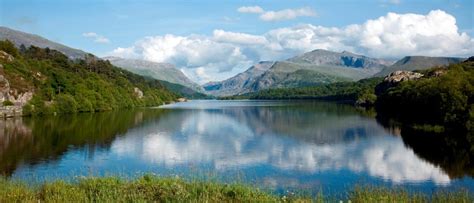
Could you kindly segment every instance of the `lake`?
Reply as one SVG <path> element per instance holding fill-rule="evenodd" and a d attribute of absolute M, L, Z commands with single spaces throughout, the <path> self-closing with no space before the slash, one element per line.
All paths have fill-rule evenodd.
<path fill-rule="evenodd" d="M 342 193 L 356 185 L 367 184 L 406 188 L 412 191 L 428 192 L 464 188 L 474 192 L 472 153 L 468 150 L 450 148 L 430 137 L 418 139 L 416 133 L 405 132 L 395 127 L 385 127 L 378 122 L 373 113 L 342 104 L 318 102 L 250 101 L 232 101 L 198 100 L 157 107 L 111 112 L 30 118 L 29 117 L 0 120 L 0 172 L 6 176 L 28 180 L 54 179 L 86 175 L 111 175 L 116 174 L 133 177 L 145 173 L 192 178 L 207 178 L 227 182 L 244 182 L 279 191 L 302 190 L 317 193 L 322 189 L 325 193 Z"/>

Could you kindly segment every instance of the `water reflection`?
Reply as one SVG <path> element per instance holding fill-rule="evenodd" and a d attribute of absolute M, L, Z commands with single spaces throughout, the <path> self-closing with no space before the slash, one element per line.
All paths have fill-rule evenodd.
<path fill-rule="evenodd" d="M 261 107 L 209 109 L 199 110 L 184 110 L 176 113 L 164 115 L 163 120 L 181 121 L 179 122 L 156 122 L 136 131 L 129 132 L 129 135 L 116 140 L 112 145 L 111 151 L 122 156 L 132 155 L 137 156 L 146 162 L 150 162 L 171 167 L 184 164 L 211 164 L 216 170 L 226 170 L 236 168 L 244 169 L 263 165 L 281 170 L 286 170 L 310 173 L 348 169 L 354 172 L 366 172 L 372 176 L 379 177 L 397 183 L 431 181 L 440 184 L 447 184 L 451 180 L 440 168 L 418 158 L 411 149 L 406 148 L 399 137 L 388 136 L 383 128 L 371 119 L 358 116 L 356 112 L 346 111 L 345 106 L 337 106 L 325 104 L 318 104 L 311 107 L 305 106 Z M 143 131 L 149 132 L 143 137 Z"/>
<path fill-rule="evenodd" d="M 359 111 L 349 106 L 325 103 L 253 102 L 245 101 L 196 101 L 165 106 L 165 108 L 52 117 L 44 118 L 28 118 L 0 121 L 0 172 L 9 175 L 21 176 L 27 174 L 47 175 L 50 173 L 68 175 L 74 170 L 84 167 L 92 167 L 99 171 L 127 173 L 152 170 L 159 173 L 165 171 L 183 171 L 190 174 L 189 166 L 213 171 L 224 175 L 229 171 L 238 171 L 242 173 L 255 173 L 263 184 L 272 185 L 280 184 L 298 186 L 309 184 L 313 186 L 320 183 L 336 185 L 364 178 L 374 182 L 381 181 L 396 184 L 405 184 L 409 183 L 442 185 L 461 184 L 473 185 L 473 181 L 469 178 L 459 182 L 453 179 L 464 176 L 445 172 L 449 162 L 445 158 L 443 163 L 433 162 L 431 157 L 419 156 L 420 150 L 413 150 L 421 141 L 406 140 L 402 133 L 402 137 L 392 134 L 370 117 L 362 116 Z M 457 171 L 462 174 L 469 173 L 468 166 Z"/>

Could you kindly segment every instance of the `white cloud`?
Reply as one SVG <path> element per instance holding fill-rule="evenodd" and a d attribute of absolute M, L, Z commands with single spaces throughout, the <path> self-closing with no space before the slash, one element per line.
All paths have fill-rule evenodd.
<path fill-rule="evenodd" d="M 82 36 L 88 38 L 90 38 L 94 40 L 94 42 L 98 43 L 107 44 L 105 43 L 110 43 L 110 40 L 109 39 L 94 32 L 90 32 L 86 33 L 83 33 Z"/>
<path fill-rule="evenodd" d="M 255 45 L 266 44 L 267 42 L 266 38 L 262 36 L 246 34 L 245 33 L 227 32 L 223 30 L 214 30 L 213 34 L 213 38 L 215 41 L 222 42 L 226 42 L 238 44 L 244 44 Z"/>
<path fill-rule="evenodd" d="M 238 12 L 245 13 L 255 13 L 260 14 L 258 13 L 263 13 L 264 11 L 261 7 L 257 6 L 243 6 L 245 7 L 241 7 L 237 9 Z"/>
<path fill-rule="evenodd" d="M 349 25 L 344 27 L 326 27 L 307 24 L 270 30 L 262 35 L 253 35 L 245 33 L 231 32 L 218 29 L 213 32 L 212 36 L 197 35 L 181 36 L 170 35 L 147 37 L 126 48 L 118 48 L 112 51 L 110 55 L 132 58 L 139 58 L 159 62 L 168 62 L 176 65 L 193 79 L 201 84 L 210 80 L 220 80 L 225 79 L 245 70 L 252 64 L 262 60 L 282 60 L 317 48 L 338 51 L 346 50 L 374 57 L 389 58 L 400 58 L 407 55 L 449 56 L 468 56 L 474 54 L 474 41 L 467 33 L 459 31 L 454 16 L 440 10 L 433 10 L 426 15 L 389 13 L 376 19 L 367 20 L 366 23 Z M 200 68 L 197 73 L 196 68 Z"/>
<path fill-rule="evenodd" d="M 286 9 L 278 11 L 267 11 L 263 13 L 260 15 L 260 19 L 264 21 L 273 21 L 290 20 L 299 17 L 307 16 L 308 17 L 316 16 L 316 12 L 311 9 L 312 8 L 306 7 L 305 8 L 293 9 Z"/>
<path fill-rule="evenodd" d="M 310 8 L 309 7 L 305 7 L 296 9 L 287 9 L 276 11 L 266 11 L 260 7 L 258 6 L 245 6 L 237 9 L 238 12 L 243 13 L 249 13 L 260 14 L 259 18 L 264 21 L 278 21 L 296 19 L 294 18 L 306 16 L 307 17 L 316 16 L 316 12 Z"/>

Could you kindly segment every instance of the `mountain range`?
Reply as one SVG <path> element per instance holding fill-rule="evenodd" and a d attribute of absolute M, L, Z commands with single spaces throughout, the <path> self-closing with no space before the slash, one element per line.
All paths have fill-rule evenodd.
<path fill-rule="evenodd" d="M 321 49 L 317 49 L 283 61 L 269 62 L 261 62 L 251 67 L 246 71 L 231 78 L 220 82 L 214 82 L 205 84 L 204 89 L 209 93 L 216 96 L 227 96 L 243 94 L 271 88 L 285 88 L 311 86 L 342 81 L 354 81 L 369 77 L 389 66 L 390 62 L 385 60 L 372 58 L 345 51 L 340 53 Z"/>
<path fill-rule="evenodd" d="M 352 53 L 347 51 L 335 52 L 321 49 L 317 49 L 282 61 L 260 61 L 245 71 L 225 80 L 216 82 L 210 82 L 201 86 L 192 81 L 173 65 L 168 63 L 159 63 L 135 59 L 127 59 L 115 57 L 104 57 L 113 65 L 137 74 L 154 78 L 161 81 L 168 88 L 188 98 L 202 98 L 207 94 L 215 96 L 225 96 L 238 95 L 273 88 L 287 88 L 312 86 L 344 81 L 354 81 L 371 77 L 383 77 L 397 70 L 421 70 L 436 66 L 442 66 L 463 61 L 463 58 L 445 57 L 407 56 L 395 62 Z M 71 48 L 36 35 L 30 34 L 4 27 L 0 27 L 0 40 L 9 39 L 19 48 L 22 44 L 28 47 L 32 45 L 43 48 L 47 47 L 61 52 L 72 59 L 82 58 L 89 54 L 81 50 Z"/>

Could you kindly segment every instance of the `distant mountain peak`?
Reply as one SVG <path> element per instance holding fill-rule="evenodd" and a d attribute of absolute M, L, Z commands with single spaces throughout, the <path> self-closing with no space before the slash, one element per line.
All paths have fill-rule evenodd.
<path fill-rule="evenodd" d="M 322 49 L 315 49 L 315 50 L 303 54 L 289 59 L 287 61 L 298 63 L 306 63 L 316 65 L 328 65 L 341 66 L 350 68 L 377 69 L 381 69 L 385 67 L 388 62 L 384 60 L 372 58 L 347 51 L 340 52 L 336 52 Z"/>

